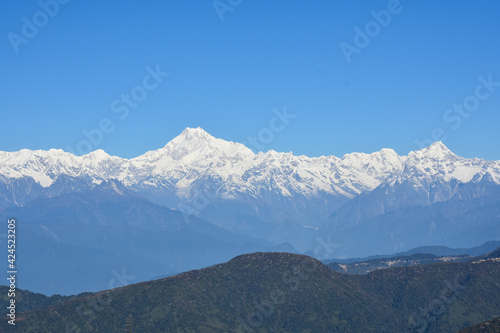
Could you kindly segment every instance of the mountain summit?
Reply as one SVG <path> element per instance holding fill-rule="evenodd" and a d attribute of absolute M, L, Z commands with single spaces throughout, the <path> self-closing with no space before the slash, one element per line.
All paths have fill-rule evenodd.
<path fill-rule="evenodd" d="M 177 140 L 187 141 L 191 140 L 210 140 L 215 139 L 214 137 L 210 135 L 210 134 L 200 127 L 194 128 L 187 127 L 184 131 L 182 131 L 180 135 L 173 140 Z"/>
<path fill-rule="evenodd" d="M 453 158 L 458 157 L 452 151 L 448 149 L 448 147 L 444 145 L 445 144 L 440 141 L 438 141 L 425 148 L 420 149 L 419 151 L 413 152 L 413 155 L 420 157 L 424 157 L 442 160 L 445 159 Z"/>
<path fill-rule="evenodd" d="M 168 143 L 164 148 L 167 154 L 174 152 L 183 151 L 187 154 L 192 154 L 195 152 L 205 151 L 206 154 L 208 150 L 216 151 L 216 154 L 224 154 L 228 156 L 236 155 L 240 153 L 249 157 L 254 157 L 252 151 L 239 143 L 230 142 L 220 139 L 214 137 L 200 127 L 196 128 L 191 128 L 187 127 L 183 132 Z"/>

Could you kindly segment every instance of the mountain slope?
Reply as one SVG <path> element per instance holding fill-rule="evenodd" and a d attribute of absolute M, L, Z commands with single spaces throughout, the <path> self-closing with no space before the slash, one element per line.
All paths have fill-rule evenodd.
<path fill-rule="evenodd" d="M 338 274 L 310 257 L 281 253 L 256 253 L 237 257 L 226 263 L 164 279 L 132 285 L 94 294 L 48 308 L 20 314 L 16 332 L 28 332 L 36 326 L 38 332 L 71 331 L 100 332 L 119 331 L 132 321 L 136 332 L 162 332 L 167 331 L 190 332 L 313 332 L 453 332 L 492 317 L 500 306 L 500 263 L 497 258 L 468 263 L 446 263 L 388 269 L 357 276 Z"/>
<path fill-rule="evenodd" d="M 54 295 L 50 297 L 46 296 L 46 295 L 34 293 L 26 290 L 16 289 L 16 300 L 17 304 L 16 309 L 19 312 L 26 312 L 30 311 L 44 308 L 70 301 L 78 297 L 82 297 L 88 294 L 81 294 L 77 296 L 68 296 Z M 5 286 L 0 286 L 0 305 L 2 309 L 8 308 L 11 298 L 8 297 L 9 287 Z"/>

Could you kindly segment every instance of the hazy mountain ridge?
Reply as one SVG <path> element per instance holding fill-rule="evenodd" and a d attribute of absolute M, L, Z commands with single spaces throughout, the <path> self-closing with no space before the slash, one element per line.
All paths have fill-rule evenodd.
<path fill-rule="evenodd" d="M 93 189 L 67 193 L 51 198 L 32 200 L 23 206 L 0 209 L 2 215 L 16 218 L 18 236 L 22 245 L 17 250 L 19 257 L 17 264 L 22 275 L 17 287 L 47 294 L 71 294 L 86 291 L 95 291 L 109 288 L 110 281 L 117 280 L 116 275 L 122 273 L 129 277 L 126 283 L 145 281 L 157 276 L 177 273 L 191 269 L 204 267 L 229 259 L 235 255 L 262 250 L 269 251 L 278 250 L 294 252 L 293 247 L 286 245 L 278 246 L 220 228 L 199 218 L 149 202 L 118 182 L 110 181 L 98 184 Z M 53 270 L 54 263 L 58 265 L 57 275 Z M 0 252 L 6 254 L 7 245 Z M 3 234 L 0 245 L 7 236 Z"/>
<path fill-rule="evenodd" d="M 351 263 L 346 263 L 330 262 L 327 266 L 333 270 L 340 273 L 355 274 L 366 274 L 376 270 L 394 267 L 411 266 L 423 265 L 427 264 L 445 262 L 465 262 L 469 261 L 473 258 L 467 255 L 457 256 L 446 256 L 440 257 L 429 254 L 415 254 L 408 256 L 397 256 L 381 259 L 373 259 L 365 261 L 359 261 Z"/>
<path fill-rule="evenodd" d="M 434 263 L 449 262 L 467 262 L 490 258 L 496 258 L 500 257 L 500 241 L 489 241 L 479 246 L 471 248 L 450 248 L 442 246 L 436 246 L 420 247 L 404 252 L 391 255 L 380 255 L 363 258 L 353 258 L 341 260 L 337 259 L 332 259 L 323 261 L 324 264 L 335 271 L 340 273 L 357 274 L 366 274 L 379 269 L 384 269 L 393 267 L 410 266 L 414 266 Z"/>
<path fill-rule="evenodd" d="M 500 241 L 489 241 L 481 245 L 470 248 L 451 248 L 444 246 L 425 246 L 417 247 L 407 251 L 393 254 L 379 255 L 374 255 L 362 258 L 354 258 L 342 259 L 334 258 L 323 260 L 323 263 L 327 265 L 332 262 L 345 264 L 346 263 L 366 262 L 367 261 L 377 259 L 387 259 L 398 256 L 407 257 L 417 254 L 429 254 L 438 257 L 445 257 L 449 256 L 454 257 L 467 256 L 472 257 L 476 257 L 492 253 L 497 249 L 500 248 Z"/>

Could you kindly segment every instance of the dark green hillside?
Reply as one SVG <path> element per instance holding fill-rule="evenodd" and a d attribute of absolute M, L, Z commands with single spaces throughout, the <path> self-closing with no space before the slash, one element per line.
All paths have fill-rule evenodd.
<path fill-rule="evenodd" d="M 76 298 L 85 296 L 87 294 L 82 294 L 78 296 L 67 296 L 55 295 L 48 297 L 42 294 L 34 293 L 29 291 L 17 289 L 15 292 L 16 296 L 16 301 L 18 305 L 17 310 L 21 312 L 29 311 L 62 303 Z M 9 287 L 5 286 L 0 286 L 0 308 L 5 309 L 9 304 L 10 298 L 8 297 Z"/>
<path fill-rule="evenodd" d="M 236 257 L 227 263 L 159 280 L 137 284 L 95 294 L 19 315 L 15 332 L 123 332 L 126 327 L 133 326 L 135 332 L 454 332 L 496 316 L 500 305 L 500 262 L 491 259 L 470 263 L 443 263 L 409 267 L 391 268 L 364 275 L 349 275 L 336 273 L 318 261 L 306 256 L 283 253 L 256 253 Z M 2 322 L 0 327 L 5 331 L 6 323 Z"/>

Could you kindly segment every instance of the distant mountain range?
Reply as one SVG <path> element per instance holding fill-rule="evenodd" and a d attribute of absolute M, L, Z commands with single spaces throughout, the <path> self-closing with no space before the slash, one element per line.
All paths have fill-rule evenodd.
<path fill-rule="evenodd" d="M 24 307 L 15 328 L 15 332 L 116 332 L 120 331 L 147 332 L 351 332 L 455 332 L 499 315 L 500 303 L 500 249 L 481 259 L 476 258 L 464 263 L 445 262 L 418 266 L 383 269 L 364 275 L 352 275 L 336 273 L 320 262 L 307 256 L 285 253 L 256 253 L 239 256 L 226 263 L 158 280 L 136 284 L 97 293 L 88 293 L 73 297 L 48 297 L 19 290 L 19 296 Z M 6 292 L 1 292 L 1 306 L 7 307 Z M 1 330 L 7 332 L 8 325 L 6 319 L 0 323 Z"/>
<path fill-rule="evenodd" d="M 319 259 L 358 257 L 399 252 L 420 246 L 472 247 L 491 240 L 500 240 L 500 161 L 462 158 L 454 154 L 440 142 L 402 157 L 389 148 L 371 154 L 353 153 L 340 158 L 333 156 L 310 157 L 272 151 L 255 153 L 243 145 L 215 138 L 200 128 L 188 128 L 164 147 L 132 159 L 110 156 L 101 149 L 80 157 L 60 150 L 0 152 L 0 211 L 2 216 L 19 218 L 18 226 L 26 241 L 19 249 L 26 275 L 36 272 L 50 272 L 54 261 L 61 266 L 60 281 L 53 281 L 51 286 L 43 286 L 43 280 L 31 281 L 24 288 L 46 293 L 75 293 L 89 288 L 104 289 L 107 282 L 115 278 L 113 271 L 127 270 L 134 282 L 222 262 L 236 255 L 254 251 L 283 251 L 308 254 Z"/>
<path fill-rule="evenodd" d="M 5 216 L 17 217 L 17 247 L 20 287 L 47 294 L 72 294 L 87 291 L 96 291 L 198 268 L 229 259 L 236 255 L 266 249 L 270 251 L 295 251 L 291 246 L 275 246 L 263 241 L 222 229 L 197 217 L 191 216 L 187 219 L 182 213 L 153 203 L 144 199 L 117 183 L 112 181 L 103 183 L 91 189 L 63 194 L 56 197 L 32 200 L 21 207 L 4 208 L 2 212 Z M 6 251 L 6 246 L 0 250 Z"/>
<path fill-rule="evenodd" d="M 441 246 L 436 246 L 420 247 L 404 252 L 391 255 L 380 255 L 364 258 L 336 259 L 326 260 L 324 263 L 333 270 L 340 273 L 357 274 L 366 274 L 375 270 L 394 267 L 422 265 L 431 263 L 454 262 L 466 262 L 470 261 L 474 258 L 480 259 L 485 257 L 495 250 L 500 248 L 500 241 L 490 241 L 480 246 L 467 249 L 453 249 Z"/>
<path fill-rule="evenodd" d="M 345 263 L 336 262 L 334 261 L 329 263 L 328 266 L 333 270 L 340 273 L 357 274 L 366 274 L 376 270 L 394 267 L 411 266 L 422 265 L 434 263 L 449 262 L 465 262 L 470 261 L 472 257 L 467 255 L 453 256 L 443 256 L 441 257 L 430 254 L 414 254 L 407 256 L 397 256 L 381 259 L 372 259 L 365 261 L 360 261 Z"/>

